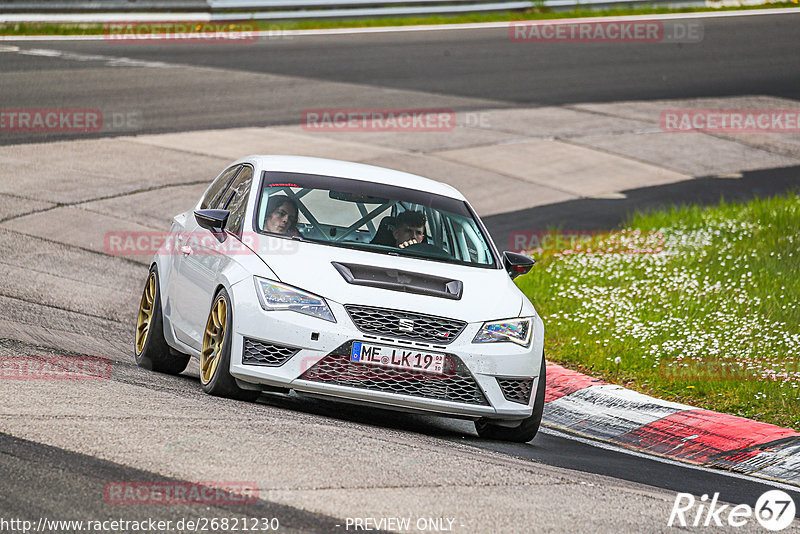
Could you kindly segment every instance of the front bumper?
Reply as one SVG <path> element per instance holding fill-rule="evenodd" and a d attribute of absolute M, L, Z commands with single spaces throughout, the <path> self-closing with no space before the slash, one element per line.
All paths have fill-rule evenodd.
<path fill-rule="evenodd" d="M 459 417 L 516 420 L 530 416 L 536 391 L 540 387 L 538 377 L 542 355 L 543 325 L 538 315 L 533 317 L 533 341 L 528 348 L 511 343 L 471 343 L 482 323 L 469 323 L 455 340 L 446 345 L 433 344 L 368 334 L 358 330 L 342 304 L 327 301 L 338 323 L 331 322 L 289 311 L 263 311 L 250 285 L 240 283 L 233 286 L 231 296 L 235 312 L 231 354 L 231 375 L 243 382 L 293 389 L 297 392 L 363 404 L 374 404 L 394 409 Z M 453 371 L 443 378 L 416 372 L 397 372 L 389 368 L 348 362 L 349 351 L 353 340 L 447 355 Z M 260 364 L 242 362 L 246 342 L 251 356 L 254 347 L 281 346 L 281 351 L 270 351 L 278 356 L 263 358 Z M 515 384 L 529 387 L 529 395 L 509 395 Z"/>

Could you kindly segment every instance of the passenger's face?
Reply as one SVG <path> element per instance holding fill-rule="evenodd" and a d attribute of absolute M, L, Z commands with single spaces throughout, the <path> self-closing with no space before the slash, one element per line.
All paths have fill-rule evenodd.
<path fill-rule="evenodd" d="M 416 241 L 417 243 L 421 243 L 424 235 L 424 227 L 414 227 L 407 224 L 403 224 L 394 230 L 393 234 L 399 245 L 408 241 Z"/>
<path fill-rule="evenodd" d="M 275 233 L 287 233 L 289 229 L 293 226 L 297 219 L 297 209 L 288 202 L 284 202 L 268 216 L 266 223 L 266 230 Z"/>

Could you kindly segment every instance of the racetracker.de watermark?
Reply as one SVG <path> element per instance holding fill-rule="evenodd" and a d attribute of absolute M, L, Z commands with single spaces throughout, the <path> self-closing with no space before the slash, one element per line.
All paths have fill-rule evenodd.
<path fill-rule="evenodd" d="M 84 356 L 78 357 L 52 356 L 35 357 L 27 356 L 10 356 L 0 359 L 0 380 L 69 380 L 108 379 L 111 375 L 112 365 L 111 361 L 105 358 Z"/>
<path fill-rule="evenodd" d="M 137 110 L 117 111 L 104 111 L 94 108 L 6 108 L 0 110 L 0 133 L 11 132 L 36 133 L 88 133 L 104 131 L 134 131 L 142 128 L 142 112 Z"/>
<path fill-rule="evenodd" d="M 25 519 L 0 517 L 0 532 L 18 532 L 25 534 L 32 532 L 62 533 L 71 532 L 124 533 L 162 533 L 175 532 L 183 534 L 189 532 L 267 532 L 280 530 L 280 520 L 276 517 L 233 517 L 219 516 L 213 517 L 195 516 L 188 518 L 172 519 L 166 520 L 149 517 L 137 519 L 107 518 L 91 520 L 69 519 L 61 519 L 41 517 L 36 521 Z"/>
<path fill-rule="evenodd" d="M 511 22 L 509 26 L 509 37 L 511 41 L 525 43 L 697 43 L 703 41 L 704 29 L 703 23 L 698 21 L 657 20 L 641 19 L 610 20 L 606 19 L 593 21 L 585 20 L 535 21 Z"/>
<path fill-rule="evenodd" d="M 145 42 L 157 40 L 161 43 L 181 44 L 185 43 L 198 44 L 218 44 L 222 43 L 251 44 L 259 41 L 259 33 L 257 25 L 251 22 L 231 22 L 219 23 L 203 21 L 186 21 L 182 22 L 170 21 L 155 22 L 109 22 L 104 25 L 104 39 L 109 42 Z M 272 31 L 268 31 L 265 35 L 271 35 Z"/>
<path fill-rule="evenodd" d="M 541 252 L 546 249 L 557 251 L 561 254 L 655 254 L 663 251 L 664 239 L 661 232 L 632 230 L 620 232 L 610 232 L 606 230 L 526 230 L 510 232 L 508 247 L 514 251 Z"/>
<path fill-rule="evenodd" d="M 137 481 L 135 482 L 110 482 L 105 485 L 103 494 L 104 500 L 107 504 L 132 506 L 141 505 L 188 505 L 192 504 L 209 505 L 247 505 L 257 503 L 259 494 L 257 483 L 251 482 L 236 481 L 228 482 L 195 482 L 165 481 L 155 482 Z"/>
<path fill-rule="evenodd" d="M 658 368 L 658 374 L 662 380 L 677 382 L 750 382 L 756 379 L 754 374 L 745 367 L 733 361 L 729 361 L 708 359 L 701 362 L 681 362 L 661 363 Z M 783 370 L 776 372 L 770 377 L 760 377 L 759 380 L 765 381 L 769 380 L 780 381 L 786 377 L 788 372 L 800 371 L 800 365 L 792 366 L 785 364 Z M 705 330 L 700 330 L 700 335 L 705 334 Z"/>
<path fill-rule="evenodd" d="M 297 250 L 297 242 L 284 238 L 273 237 L 252 232 L 244 232 L 240 235 L 234 236 L 225 232 L 214 233 L 204 230 L 203 231 L 175 233 L 167 231 L 114 231 L 104 234 L 103 251 L 109 255 L 126 256 L 182 255 L 244 255 L 262 252 L 273 254 L 294 254 Z"/>
<path fill-rule="evenodd" d="M 301 116 L 301 127 L 307 131 L 317 132 L 326 131 L 349 132 L 381 132 L 398 131 L 421 132 L 451 132 L 456 126 L 456 115 L 452 109 L 433 108 L 429 109 L 353 108 L 320 108 L 304 110 Z"/>
<path fill-rule="evenodd" d="M 749 109 L 739 110 L 717 109 L 674 109 L 663 111 L 660 115 L 660 127 L 663 132 L 695 132 L 697 131 L 725 133 L 800 133 L 800 109 Z"/>

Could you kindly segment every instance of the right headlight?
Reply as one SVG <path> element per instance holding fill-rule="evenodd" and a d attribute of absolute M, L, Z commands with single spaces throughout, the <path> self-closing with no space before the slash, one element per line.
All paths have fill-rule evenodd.
<path fill-rule="evenodd" d="M 526 347 L 530 345 L 532 336 L 532 322 L 531 318 L 515 318 L 488 322 L 484 323 L 473 340 L 474 343 L 511 342 Z"/>
<path fill-rule="evenodd" d="M 335 323 L 336 321 L 325 299 L 314 294 L 283 284 L 255 276 L 256 289 L 262 309 L 269 311 L 278 310 L 289 310 L 326 320 Z"/>

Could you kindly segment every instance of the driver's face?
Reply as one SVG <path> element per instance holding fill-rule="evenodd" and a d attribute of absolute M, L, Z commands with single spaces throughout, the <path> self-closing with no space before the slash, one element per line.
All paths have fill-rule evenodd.
<path fill-rule="evenodd" d="M 424 235 L 424 227 L 415 227 L 404 224 L 393 230 L 393 235 L 396 240 L 398 245 L 407 241 L 414 240 L 418 243 L 422 242 Z"/>
<path fill-rule="evenodd" d="M 267 231 L 275 233 L 286 233 L 295 223 L 297 219 L 297 210 L 290 204 L 285 202 L 271 213 L 267 219 L 266 224 Z"/>

